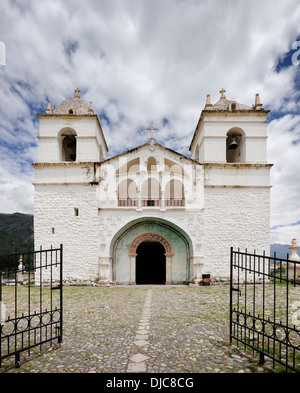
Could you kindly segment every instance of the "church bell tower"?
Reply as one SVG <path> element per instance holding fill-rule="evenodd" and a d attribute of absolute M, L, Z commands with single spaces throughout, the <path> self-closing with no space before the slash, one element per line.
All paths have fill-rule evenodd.
<path fill-rule="evenodd" d="M 224 261 L 229 260 L 229 254 L 230 246 L 243 249 L 247 248 L 253 250 L 268 251 L 270 246 L 270 172 L 272 165 L 267 163 L 267 117 L 270 111 L 264 109 L 258 94 L 256 94 L 254 105 L 250 106 L 226 98 L 224 89 L 221 89 L 219 101 L 214 104 L 211 103 L 210 95 L 207 95 L 206 104 L 201 113 L 190 147 L 191 158 L 200 163 L 204 170 L 204 203 L 203 207 L 205 232 L 204 239 L 204 252 L 206 259 L 210 261 L 214 269 L 221 272 Z"/>
<path fill-rule="evenodd" d="M 38 115 L 40 122 L 40 128 L 38 148 L 38 162 L 102 162 L 106 157 L 108 149 L 106 143 L 98 117 L 94 112 L 91 103 L 87 106 L 84 100 L 80 99 L 78 87 L 75 91 L 75 98 L 65 100 L 53 110 L 49 102 L 46 113 Z"/>
<path fill-rule="evenodd" d="M 256 94 L 255 103 L 252 107 L 227 99 L 225 95 L 226 90 L 222 89 L 220 100 L 212 106 L 210 96 L 211 95 L 207 95 L 206 104 L 204 109 L 201 113 L 190 148 L 192 158 L 201 163 L 266 163 L 267 121 L 267 116 L 270 111 L 264 109 L 260 101 L 259 94 Z"/>
<path fill-rule="evenodd" d="M 94 229 L 98 227 L 99 193 L 99 185 L 101 177 L 101 167 L 106 158 L 108 150 L 99 119 L 93 110 L 91 102 L 89 106 L 79 96 L 80 91 L 77 87 L 74 98 L 65 100 L 54 109 L 49 103 L 45 113 L 39 114 L 38 159 L 33 165 L 35 173 L 34 188 L 34 237 L 35 247 L 64 244 L 64 270 L 63 274 L 65 278 L 79 276 L 83 282 L 89 282 L 90 278 L 99 276 L 98 254 L 99 232 Z M 74 267 L 74 254 L 80 262 L 80 267 Z"/>

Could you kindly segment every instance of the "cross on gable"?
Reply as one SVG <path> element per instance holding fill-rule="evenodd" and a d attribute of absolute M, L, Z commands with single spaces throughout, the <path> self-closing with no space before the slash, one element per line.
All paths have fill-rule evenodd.
<path fill-rule="evenodd" d="M 221 95 L 220 99 L 226 99 L 226 96 L 223 94 L 227 91 L 223 88 L 218 92 L 222 94 Z"/>
<path fill-rule="evenodd" d="M 149 127 L 147 127 L 147 130 L 151 131 L 151 139 L 153 139 L 153 131 L 155 131 L 159 129 L 153 125 L 155 124 L 152 122 L 151 123 Z"/>

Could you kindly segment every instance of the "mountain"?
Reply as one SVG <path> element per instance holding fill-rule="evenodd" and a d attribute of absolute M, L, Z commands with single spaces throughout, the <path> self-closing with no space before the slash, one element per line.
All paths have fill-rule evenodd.
<path fill-rule="evenodd" d="M 30 247 L 32 250 L 34 244 L 33 235 L 33 215 L 23 214 L 22 213 L 6 214 L 0 213 L 0 255 L 6 255 L 10 253 L 14 253 L 16 250 L 21 251 L 27 251 Z"/>
<path fill-rule="evenodd" d="M 276 257 L 286 259 L 288 254 L 289 257 L 291 253 L 291 252 L 289 249 L 290 245 L 275 243 L 271 245 L 271 256 L 274 256 L 274 252 L 276 252 Z"/>

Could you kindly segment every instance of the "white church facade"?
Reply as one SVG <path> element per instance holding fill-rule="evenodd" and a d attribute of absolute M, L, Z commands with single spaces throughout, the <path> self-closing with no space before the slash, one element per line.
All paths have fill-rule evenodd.
<path fill-rule="evenodd" d="M 261 252 L 270 248 L 270 173 L 271 165 L 267 163 L 267 116 L 269 112 L 262 107 L 258 94 L 252 107 L 227 99 L 222 88 L 220 100 L 213 106 L 208 95 L 205 107 L 202 111 L 190 145 L 190 158 L 157 143 L 152 136 L 149 142 L 116 156 L 107 158 L 108 149 L 98 116 L 80 97 L 78 88 L 75 97 L 64 101 L 54 110 L 49 103 L 45 113 L 39 114 L 38 159 L 33 165 L 35 171 L 34 234 L 36 247 L 64 244 L 63 278 L 65 282 L 76 284 L 99 285 L 128 284 L 175 284 L 200 283 L 203 274 L 210 274 L 212 282 L 223 282 L 229 280 L 229 258 L 231 246 Z"/>

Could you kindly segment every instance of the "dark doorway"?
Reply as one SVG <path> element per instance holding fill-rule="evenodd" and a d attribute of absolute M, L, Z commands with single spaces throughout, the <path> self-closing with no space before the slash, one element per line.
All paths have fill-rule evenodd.
<path fill-rule="evenodd" d="M 145 241 L 140 244 L 137 249 L 136 266 L 136 284 L 165 284 L 166 280 L 166 265 L 165 248 L 161 243 L 157 242 Z"/>

